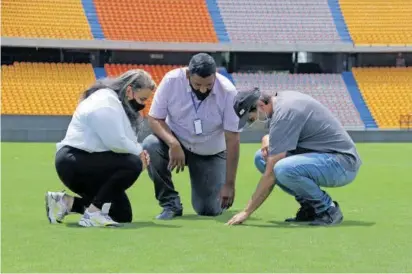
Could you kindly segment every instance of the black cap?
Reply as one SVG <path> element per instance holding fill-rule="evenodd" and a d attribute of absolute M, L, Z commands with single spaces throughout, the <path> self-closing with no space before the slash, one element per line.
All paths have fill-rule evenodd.
<path fill-rule="evenodd" d="M 234 109 L 237 115 L 240 119 L 239 121 L 238 128 L 239 129 L 243 128 L 246 124 L 248 120 L 250 111 L 252 107 L 256 105 L 256 103 L 260 97 L 261 95 L 259 88 L 255 88 L 251 90 L 238 92 L 236 96 L 235 95 Z"/>

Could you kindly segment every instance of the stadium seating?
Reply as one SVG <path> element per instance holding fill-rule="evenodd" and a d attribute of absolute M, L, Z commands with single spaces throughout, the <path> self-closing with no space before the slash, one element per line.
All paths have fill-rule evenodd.
<path fill-rule="evenodd" d="M 229 36 L 232 42 L 246 42 L 269 43 L 279 42 L 286 43 L 292 43 L 299 42 L 310 43 L 341 42 L 341 39 L 336 29 L 327 1 L 321 0 L 284 0 L 280 1 L 266 0 L 217 0 L 218 5 Z"/>
<path fill-rule="evenodd" d="M 272 92 L 286 90 L 293 90 L 302 92 L 310 95 L 328 107 L 347 129 L 364 129 L 364 125 L 356 108 L 348 92 L 344 82 L 340 74 L 289 74 L 285 73 L 281 74 L 259 73 L 233 73 L 232 75 L 237 88 L 240 90 L 259 86 L 262 91 Z"/>
<path fill-rule="evenodd" d="M 341 9 L 354 43 L 359 45 L 364 44 L 379 44 L 386 45 L 407 44 L 412 45 L 412 1 L 402 0 L 340 0 Z"/>
<path fill-rule="evenodd" d="M 109 76 L 117 76 L 131 69 L 143 69 L 150 73 L 157 84 L 159 84 L 165 74 L 169 71 L 180 66 L 166 65 L 149 65 L 137 64 L 133 65 L 129 64 L 106 64 L 105 66 L 106 74 Z M 142 117 L 146 117 L 149 111 L 153 96 L 147 100 L 146 106 L 142 113 Z"/>
<path fill-rule="evenodd" d="M 1 113 L 12 115 L 72 115 L 79 100 L 82 91 L 95 81 L 94 73 L 91 64 L 50 63 L 15 63 L 12 65 L 3 65 L 1 70 L 2 78 L 2 88 Z"/>
<path fill-rule="evenodd" d="M 396 68 L 382 67 L 380 68 L 353 68 L 353 73 L 357 82 L 362 95 L 380 129 L 381 128 L 399 128 L 400 115 L 412 114 L 412 68 Z"/>
<path fill-rule="evenodd" d="M 106 39 L 117 40 L 146 41 L 179 42 L 205 42 L 216 43 L 218 40 L 209 14 L 204 0 L 155 0 L 94 0 L 97 13 Z"/>
<path fill-rule="evenodd" d="M 34 1 L 30 0 L 21 1 L 9 0 L 1 0 L 1 6 L 2 10 L 1 27 L 3 37 L 21 37 L 65 39 L 93 39 L 86 16 L 83 11 L 81 0 L 38 0 Z"/>
<path fill-rule="evenodd" d="M 11 65 L 2 65 L 2 114 L 17 115 L 72 115 L 82 91 L 95 81 L 95 76 L 91 64 L 51 63 L 15 63 Z M 277 74 L 261 73 L 234 73 L 230 75 L 239 90 L 260 86 L 263 91 L 296 90 L 309 94 L 327 106 L 340 120 L 347 129 L 363 129 L 364 125 L 340 74 L 295 74 L 281 73 Z M 353 74 L 357 82 L 360 92 L 379 128 L 399 128 L 400 119 L 401 115 L 412 114 L 412 68 L 353 68 Z M 140 68 L 150 72 L 158 85 L 166 72 L 181 66 L 172 65 L 111 64 L 106 64 L 104 68 L 108 76 L 116 76 L 130 69 Z M 153 98 L 149 98 L 146 108 L 142 112 L 142 116 L 147 116 Z"/>

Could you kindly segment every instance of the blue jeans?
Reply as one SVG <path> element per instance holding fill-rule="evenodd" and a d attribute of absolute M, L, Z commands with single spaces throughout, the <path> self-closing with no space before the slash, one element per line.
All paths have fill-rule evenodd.
<path fill-rule="evenodd" d="M 332 198 L 324 191 L 319 187 L 342 187 L 352 182 L 357 175 L 357 171 L 346 170 L 336 159 L 335 154 L 323 153 L 305 153 L 303 154 L 289 156 L 277 162 L 274 167 L 274 171 L 276 183 L 283 191 L 295 197 L 298 203 L 302 204 L 306 203 L 314 208 L 317 214 L 326 211 L 330 206 L 332 202 Z M 259 148 L 255 155 L 255 165 L 262 174 L 266 168 L 266 163 Z"/>

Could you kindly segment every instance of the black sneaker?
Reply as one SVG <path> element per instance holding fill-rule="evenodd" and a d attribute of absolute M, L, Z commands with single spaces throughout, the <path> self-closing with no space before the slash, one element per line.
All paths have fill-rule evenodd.
<path fill-rule="evenodd" d="M 314 221 L 310 223 L 310 225 L 317 226 L 324 226 L 340 224 L 341 223 L 343 219 L 343 215 L 340 209 L 339 205 L 335 200 L 334 202 L 335 206 L 332 206 L 328 208 L 325 212 L 323 212 L 317 216 L 316 217 Z"/>
<path fill-rule="evenodd" d="M 313 208 L 307 204 L 302 204 L 295 217 L 289 218 L 286 219 L 285 222 L 309 222 L 314 221 L 316 216 L 315 212 Z"/>
<path fill-rule="evenodd" d="M 161 220 L 169 220 L 179 216 L 182 216 L 183 211 L 182 209 L 176 210 L 169 208 L 164 208 L 162 212 L 156 217 L 156 219 Z"/>

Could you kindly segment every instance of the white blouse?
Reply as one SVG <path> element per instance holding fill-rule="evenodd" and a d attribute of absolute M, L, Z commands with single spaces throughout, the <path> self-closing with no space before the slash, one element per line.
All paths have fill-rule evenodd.
<path fill-rule="evenodd" d="M 91 153 L 95 152 L 112 151 L 116 153 L 130 153 L 138 156 L 143 151 L 142 146 L 138 143 L 136 134 L 132 127 L 124 109 L 116 93 L 110 89 L 100 89 L 81 102 L 76 109 L 68 128 L 65 138 L 56 145 L 57 151 L 66 145 L 74 147 Z"/>

